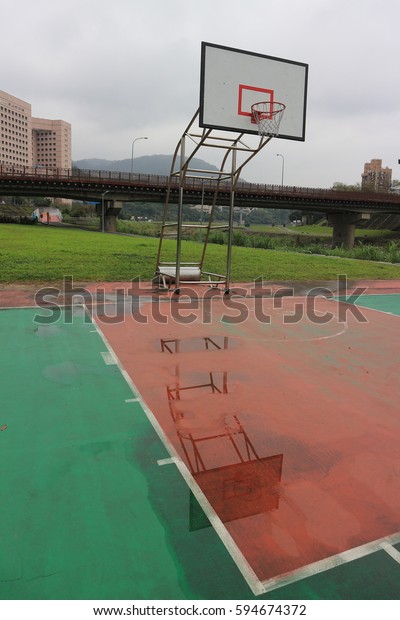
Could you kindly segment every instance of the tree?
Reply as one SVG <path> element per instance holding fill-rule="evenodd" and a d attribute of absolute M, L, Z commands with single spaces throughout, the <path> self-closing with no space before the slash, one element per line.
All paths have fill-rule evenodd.
<path fill-rule="evenodd" d="M 344 183 L 340 182 L 334 182 L 332 188 L 333 190 L 338 191 L 361 191 L 361 187 L 360 183 L 357 183 L 352 185 L 348 185 Z"/>
<path fill-rule="evenodd" d="M 33 200 L 34 205 L 37 207 L 50 207 L 52 203 L 52 201 L 50 198 L 40 197 L 34 197 Z"/>
<path fill-rule="evenodd" d="M 292 222 L 297 221 L 301 221 L 302 219 L 302 212 L 297 210 L 293 211 L 289 214 L 289 220 Z"/>

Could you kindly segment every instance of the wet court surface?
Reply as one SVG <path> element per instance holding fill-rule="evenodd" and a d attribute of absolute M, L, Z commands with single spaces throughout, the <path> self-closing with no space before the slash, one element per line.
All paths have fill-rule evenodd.
<path fill-rule="evenodd" d="M 208 598 L 398 598 L 400 569 L 400 438 L 397 340 L 400 296 L 382 292 L 371 297 L 371 310 L 364 294 L 359 311 L 333 299 L 296 297 L 279 299 L 216 299 L 199 303 L 139 301 L 133 308 L 127 304 L 92 309 L 94 324 L 79 307 L 53 324 L 33 323 L 34 309 L 10 309 L 0 311 L 2 375 L 5 379 L 0 420 L 0 458 L 6 475 L 1 490 L 3 509 L 0 570 L 0 598 Z"/>

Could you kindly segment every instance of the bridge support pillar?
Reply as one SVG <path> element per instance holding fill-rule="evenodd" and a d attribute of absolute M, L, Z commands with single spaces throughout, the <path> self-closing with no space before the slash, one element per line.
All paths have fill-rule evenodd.
<path fill-rule="evenodd" d="M 332 248 L 339 247 L 343 247 L 347 249 L 353 248 L 355 239 L 355 228 L 357 223 L 370 219 L 370 213 L 351 213 L 348 212 L 344 213 L 331 213 L 327 216 L 329 225 L 333 226 Z"/>
<path fill-rule="evenodd" d="M 117 231 L 117 224 L 116 226 L 117 217 L 120 212 L 123 205 L 122 201 L 104 200 L 104 202 L 98 204 L 97 209 L 100 216 L 100 230 L 104 232 L 113 233 Z"/>

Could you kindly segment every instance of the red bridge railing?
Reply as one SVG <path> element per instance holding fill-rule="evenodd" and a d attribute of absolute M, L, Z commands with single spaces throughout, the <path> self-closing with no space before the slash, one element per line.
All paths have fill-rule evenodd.
<path fill-rule="evenodd" d="M 0 180 L 45 180 L 56 183 L 99 184 L 129 188 L 139 188 L 166 189 L 170 178 L 165 175 L 160 175 L 111 171 L 71 169 L 65 169 L 35 166 L 31 167 L 25 166 L 1 164 L 0 169 Z M 390 192 L 337 191 L 332 189 L 310 188 L 253 183 L 239 182 L 236 187 L 236 191 L 241 194 L 256 195 L 278 195 L 282 197 L 321 199 L 323 201 L 342 201 L 396 203 L 400 206 L 400 195 Z M 214 192 L 217 186 L 217 173 L 210 172 L 210 176 L 202 178 L 187 178 L 185 182 L 185 190 L 199 192 L 203 190 L 207 192 Z M 229 191 L 229 184 L 223 181 L 219 183 L 221 191 Z M 179 178 L 172 178 L 172 187 L 179 187 Z"/>

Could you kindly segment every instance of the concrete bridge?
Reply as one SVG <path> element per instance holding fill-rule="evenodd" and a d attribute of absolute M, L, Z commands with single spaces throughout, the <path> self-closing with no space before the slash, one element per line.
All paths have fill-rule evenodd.
<path fill-rule="evenodd" d="M 169 176 L 145 174 L 132 174 L 120 172 L 42 168 L 20 166 L 0 165 L 0 196 L 17 195 L 55 197 L 97 202 L 99 212 L 102 217 L 104 230 L 111 232 L 116 231 L 116 218 L 124 202 L 142 201 L 164 203 L 169 181 Z M 355 227 L 358 222 L 369 218 L 372 213 L 400 214 L 400 196 L 392 193 L 370 193 L 358 191 L 352 192 L 324 189 L 269 185 L 253 183 L 238 182 L 235 188 L 235 206 L 240 207 L 274 208 L 326 213 L 329 222 L 333 227 L 333 245 L 343 245 L 351 248 L 354 242 Z M 195 178 L 186 179 L 183 191 L 183 199 L 186 204 L 212 204 L 218 184 L 216 178 L 207 177 L 203 179 Z M 230 205 L 230 185 L 220 182 L 216 204 L 223 206 Z M 170 203 L 178 203 L 179 187 L 179 179 L 174 177 L 171 188 Z"/>

